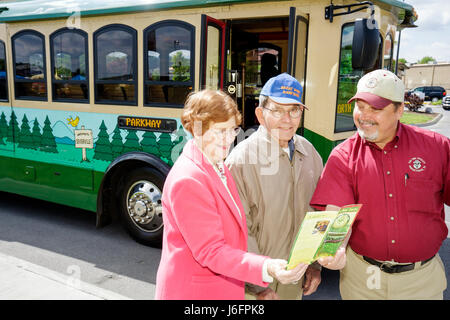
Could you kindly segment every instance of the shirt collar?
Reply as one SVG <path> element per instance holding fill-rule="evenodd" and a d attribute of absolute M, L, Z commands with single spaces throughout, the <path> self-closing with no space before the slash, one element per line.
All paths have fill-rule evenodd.
<path fill-rule="evenodd" d="M 403 131 L 404 131 L 404 127 L 405 125 L 400 122 L 398 122 L 396 137 L 398 139 L 400 139 L 401 136 Z"/>
<path fill-rule="evenodd" d="M 289 155 L 291 161 L 295 150 L 294 138 L 291 138 L 288 143 L 289 151 Z"/>

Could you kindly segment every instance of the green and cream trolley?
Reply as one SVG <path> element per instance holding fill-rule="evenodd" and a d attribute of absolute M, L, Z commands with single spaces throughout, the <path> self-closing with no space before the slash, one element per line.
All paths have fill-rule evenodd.
<path fill-rule="evenodd" d="M 204 88 L 222 89 L 234 97 L 244 117 L 242 134 L 237 139 L 243 139 L 257 125 L 254 113 L 260 91 L 267 78 L 281 72 L 287 72 L 296 77 L 304 86 L 304 102 L 310 109 L 305 113 L 299 132 L 312 142 L 325 160 L 333 147 L 353 133 L 352 106 L 346 102 L 355 92 L 357 80 L 366 72 L 376 68 L 393 69 L 393 46 L 396 32 L 413 24 L 416 18 L 413 7 L 403 2 L 392 0 L 355 1 L 343 0 L 248 1 L 242 0 L 217 1 L 213 0 L 57 1 L 31 0 L 32 1 L 0 2 L 0 190 L 51 201 L 96 212 L 98 226 L 103 226 L 118 216 L 135 240 L 155 246 L 160 242 L 163 226 L 160 200 L 165 177 L 190 136 L 181 127 L 180 118 L 185 97 L 192 91 Z"/>

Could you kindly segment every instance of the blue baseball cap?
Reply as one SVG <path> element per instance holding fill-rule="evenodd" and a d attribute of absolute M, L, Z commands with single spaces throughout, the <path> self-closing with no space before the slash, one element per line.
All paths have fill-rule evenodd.
<path fill-rule="evenodd" d="M 283 73 L 275 77 L 270 78 L 266 83 L 259 94 L 267 96 L 272 100 L 278 103 L 283 104 L 300 104 L 304 106 L 301 100 L 303 92 L 303 88 L 297 79 L 286 73 Z"/>

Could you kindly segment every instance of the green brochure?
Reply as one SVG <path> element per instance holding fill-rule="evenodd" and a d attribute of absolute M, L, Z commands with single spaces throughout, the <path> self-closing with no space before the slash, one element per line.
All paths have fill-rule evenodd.
<path fill-rule="evenodd" d="M 336 252 L 346 237 L 362 205 L 363 204 L 353 204 L 342 207 L 339 211 L 329 211 L 307 212 L 298 232 L 296 239 L 292 248 L 288 262 L 287 269 L 291 269 L 300 263 L 304 263 L 309 264 L 321 257 L 328 256 L 334 256 Z"/>

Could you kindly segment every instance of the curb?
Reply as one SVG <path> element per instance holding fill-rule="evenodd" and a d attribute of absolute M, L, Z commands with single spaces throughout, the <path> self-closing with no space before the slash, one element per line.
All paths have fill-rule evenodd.
<path fill-rule="evenodd" d="M 443 116 L 442 112 L 441 114 L 440 112 L 437 117 L 436 117 L 432 120 L 428 122 L 424 123 L 416 124 L 410 124 L 417 127 L 424 127 L 436 124 Z"/>

